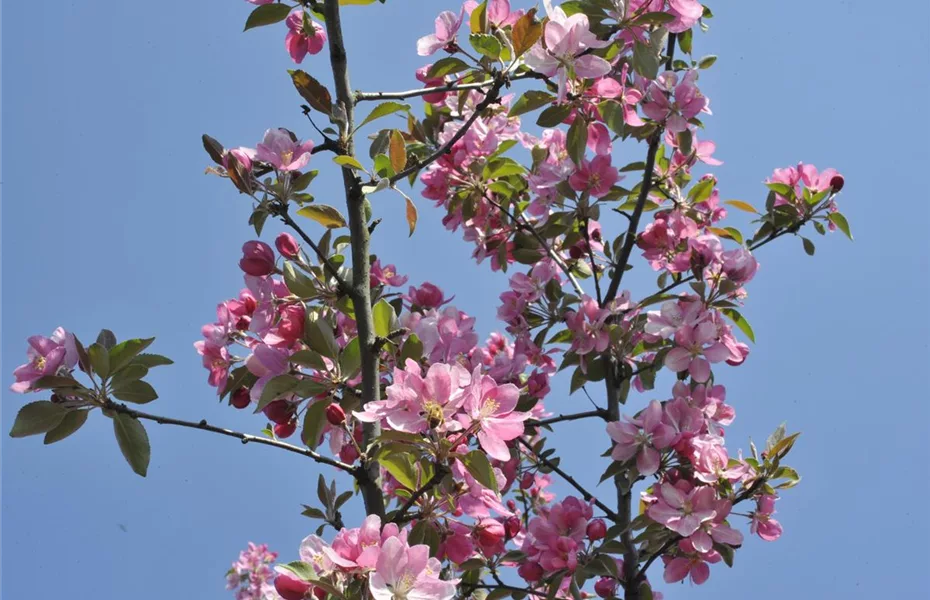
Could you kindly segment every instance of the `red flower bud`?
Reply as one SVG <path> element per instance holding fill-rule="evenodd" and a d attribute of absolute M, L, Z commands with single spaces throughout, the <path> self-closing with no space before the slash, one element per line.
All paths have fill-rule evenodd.
<path fill-rule="evenodd" d="M 230 404 L 237 409 L 244 409 L 249 406 L 251 401 L 250 396 L 250 390 L 245 387 L 240 387 L 231 394 L 230 399 Z"/>
<path fill-rule="evenodd" d="M 844 186 L 845 181 L 842 175 L 836 174 L 838 175 L 833 176 L 830 181 L 830 185 L 835 193 L 841 191 Z"/>
<path fill-rule="evenodd" d="M 348 464 L 352 464 L 359 457 L 359 453 L 353 445 L 344 445 L 339 452 L 340 460 Z"/>
<path fill-rule="evenodd" d="M 534 476 L 530 473 L 525 473 L 522 478 L 520 484 L 520 488 L 524 490 L 528 490 L 534 485 L 535 481 Z"/>
<path fill-rule="evenodd" d="M 509 510 L 514 511 L 516 510 L 516 503 L 513 499 L 509 499 L 506 504 Z"/>
<path fill-rule="evenodd" d="M 603 598 L 608 598 L 614 595 L 617 587 L 617 580 L 607 577 L 603 577 L 595 583 L 594 590 L 598 597 Z"/>
<path fill-rule="evenodd" d="M 544 577 L 544 569 L 537 562 L 523 562 L 518 569 L 518 573 L 525 581 L 532 582 L 538 581 Z"/>
<path fill-rule="evenodd" d="M 286 258 L 295 259 L 299 253 L 299 246 L 295 238 L 286 232 L 283 232 L 278 235 L 275 241 L 275 245 L 279 253 Z"/>
<path fill-rule="evenodd" d="M 282 439 L 290 437 L 296 431 L 297 425 L 297 420 L 293 420 L 288 422 L 276 424 L 274 427 L 274 432 L 277 437 Z"/>
<path fill-rule="evenodd" d="M 275 400 L 264 407 L 263 411 L 268 419 L 277 424 L 281 424 L 286 423 L 291 420 L 293 413 L 293 407 L 287 402 L 283 400 Z"/>
<path fill-rule="evenodd" d="M 586 535 L 590 540 L 594 541 L 602 539 L 606 536 L 607 528 L 605 522 L 601 519 L 594 519 L 587 524 L 586 531 Z"/>
<path fill-rule="evenodd" d="M 326 418 L 329 423 L 334 426 L 340 426 L 345 422 L 346 418 L 344 409 L 337 403 L 331 403 L 326 407 L 325 412 Z"/>
<path fill-rule="evenodd" d="M 313 586 L 309 583 L 290 576 L 281 574 L 277 576 L 274 582 L 274 586 L 278 594 L 285 600 L 303 600 Z"/>
<path fill-rule="evenodd" d="M 514 516 L 507 518 L 504 524 L 505 528 L 506 536 L 508 540 L 513 538 L 521 531 L 522 527 L 522 523 L 519 517 Z"/>
<path fill-rule="evenodd" d="M 248 275 L 259 276 L 266 276 L 274 271 L 275 258 L 273 250 L 266 244 L 262 242 L 253 240 L 245 243 L 242 248 L 243 256 L 239 263 L 240 268 Z"/>

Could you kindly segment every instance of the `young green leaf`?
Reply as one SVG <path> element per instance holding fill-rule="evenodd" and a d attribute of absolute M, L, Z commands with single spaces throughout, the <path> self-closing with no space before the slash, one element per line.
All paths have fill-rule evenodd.
<path fill-rule="evenodd" d="M 113 417 L 114 433 L 120 449 L 124 457 L 134 472 L 145 478 L 149 464 L 151 451 L 148 437 L 145 428 L 137 419 L 121 412 L 117 412 Z"/>
<path fill-rule="evenodd" d="M 357 127 L 357 129 L 373 121 L 389 115 L 398 113 L 399 112 L 409 113 L 411 108 L 410 105 L 392 101 L 388 101 L 377 105 L 361 123 Z"/>
<path fill-rule="evenodd" d="M 244 29 L 246 31 L 258 27 L 274 24 L 282 21 L 286 19 L 291 10 L 290 5 L 274 3 L 275 4 L 267 4 L 259 6 L 252 11 L 247 19 Z"/>
<path fill-rule="evenodd" d="M 45 433 L 57 427 L 62 421 L 68 411 L 62 405 L 46 401 L 37 401 L 25 405 L 19 410 L 10 433 L 11 437 L 18 438 Z"/>
<path fill-rule="evenodd" d="M 314 204 L 303 207 L 297 211 L 298 215 L 312 219 L 324 226 L 328 228 L 339 228 L 347 226 L 346 220 L 338 210 L 334 207 L 322 204 Z"/>
<path fill-rule="evenodd" d="M 393 323 L 395 315 L 394 309 L 384 298 L 377 302 L 373 308 L 373 318 L 375 335 L 383 338 L 387 337 L 392 330 Z"/>
<path fill-rule="evenodd" d="M 59 424 L 47 432 L 44 439 L 44 444 L 48 445 L 62 440 L 74 433 L 83 426 L 87 419 L 90 412 L 89 410 L 70 410 L 64 417 Z"/>
<path fill-rule="evenodd" d="M 125 382 L 112 390 L 113 395 L 118 399 L 137 404 L 145 404 L 158 398 L 156 391 L 148 382 L 137 380 Z"/>

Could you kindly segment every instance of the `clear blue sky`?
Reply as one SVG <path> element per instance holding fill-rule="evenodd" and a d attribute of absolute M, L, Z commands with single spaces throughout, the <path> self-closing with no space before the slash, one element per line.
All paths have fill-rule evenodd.
<path fill-rule="evenodd" d="M 111 599 L 225 598 L 223 574 L 246 541 L 264 541 L 289 558 L 314 524 L 299 515 L 300 503 L 313 501 L 318 467 L 296 457 L 198 432 L 149 426 L 153 455 L 148 480 L 135 477 L 120 457 L 107 420 L 96 414 L 78 435 L 47 449 L 38 438 L 11 440 L 5 435 L 23 398 L 5 391 L 29 335 L 64 326 L 88 340 L 104 325 L 123 337 L 158 335 L 155 349 L 178 363 L 151 376 L 162 398 L 148 407 L 156 412 L 256 431 L 263 422 L 217 403 L 191 344 L 218 302 L 239 290 L 238 247 L 250 237 L 246 204 L 226 182 L 202 174 L 208 160 L 199 144 L 205 131 L 229 145 L 254 145 L 268 126 L 286 126 L 309 136 L 287 76 L 282 26 L 241 34 L 249 6 L 239 0 L 170 0 L 161 2 L 7 2 L 3 27 L 3 150 L 2 520 L 3 598 L 49 600 L 63 597 Z M 897 4 L 888 22 L 874 2 L 785 0 L 777 3 L 717 2 L 710 35 L 696 35 L 696 53 L 721 56 L 701 82 L 715 113 L 707 125 L 725 165 L 717 169 L 723 197 L 762 202 L 762 181 L 773 168 L 804 161 L 841 170 L 848 181 L 840 200 L 857 240 L 817 238 L 817 257 L 806 257 L 797 239 L 764 247 L 746 311 L 760 341 L 745 367 L 720 371 L 739 416 L 729 433 L 732 445 L 745 447 L 749 435 L 761 440 L 782 420 L 805 433 L 790 460 L 805 479 L 777 505 L 786 533 L 778 544 L 751 539 L 736 556 L 737 568 L 716 567 L 703 588 L 676 588 L 672 597 L 709 598 L 752 589 L 754 598 L 909 598 L 928 587 L 927 452 L 928 283 L 927 194 L 928 4 L 914 1 Z M 495 328 L 496 298 L 506 281 L 471 263 L 468 245 L 441 228 L 439 212 L 420 200 L 421 224 L 412 242 L 406 239 L 401 198 L 381 193 L 373 202 L 383 220 L 375 239 L 376 249 L 415 281 L 431 278 L 478 318 L 483 333 Z M 385 5 L 345 9 L 353 87 L 369 91 L 414 88 L 415 38 L 430 31 L 435 12 L 454 3 L 392 0 Z M 592 483 L 604 465 L 589 458 L 606 447 L 606 437 L 593 425 L 564 425 L 564 464 Z M 569 412 L 587 407 L 562 381 L 549 398 L 550 409 Z M 342 203 L 334 173 L 328 172 L 314 184 L 318 200 Z M 325 55 L 308 58 L 303 67 L 328 82 Z M 647 292 L 646 276 L 629 279 L 637 296 Z"/>

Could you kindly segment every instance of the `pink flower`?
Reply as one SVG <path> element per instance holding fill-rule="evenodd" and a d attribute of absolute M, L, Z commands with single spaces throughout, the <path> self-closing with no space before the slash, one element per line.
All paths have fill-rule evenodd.
<path fill-rule="evenodd" d="M 429 282 L 425 282 L 418 288 L 411 286 L 405 298 L 408 300 L 413 307 L 426 310 L 438 308 L 452 300 L 450 299 L 445 299 L 444 294 L 439 287 Z"/>
<path fill-rule="evenodd" d="M 195 348 L 202 357 L 203 366 L 209 370 L 208 383 L 212 386 L 218 388 L 218 393 L 221 393 L 226 384 L 230 362 L 230 357 L 227 349 L 225 345 L 218 344 L 211 340 L 202 340 L 194 343 Z"/>
<path fill-rule="evenodd" d="M 519 389 L 513 384 L 498 385 L 491 377 L 480 374 L 480 370 L 475 368 L 470 386 L 465 392 L 464 415 L 459 415 L 460 422 L 467 428 L 477 427 L 477 435 L 480 446 L 490 457 L 504 461 L 510 460 L 511 456 L 506 443 L 522 435 L 524 431 L 524 421 L 529 418 L 529 414 L 514 411 L 519 399 Z"/>
<path fill-rule="evenodd" d="M 572 189 L 581 192 L 587 192 L 592 196 L 599 198 L 605 196 L 619 179 L 618 170 L 611 165 L 611 159 L 609 155 L 598 155 L 592 161 L 583 160 L 577 171 L 569 179 L 569 183 Z"/>
<path fill-rule="evenodd" d="M 441 565 L 437 559 L 429 557 L 429 547 L 425 545 L 409 546 L 397 537 L 390 537 L 384 542 L 377 560 L 376 569 L 371 575 L 369 581 L 369 590 L 374 600 L 452 600 L 456 593 L 457 580 L 447 581 L 439 579 Z"/>
<path fill-rule="evenodd" d="M 258 545 L 250 542 L 246 550 L 241 552 L 237 561 L 233 562 L 232 567 L 227 576 L 227 589 L 236 591 L 236 600 L 271 600 L 277 596 L 272 581 L 274 577 L 274 572 L 271 566 L 277 558 L 277 553 L 269 551 L 266 544 Z"/>
<path fill-rule="evenodd" d="M 764 494 L 757 499 L 757 509 L 752 514 L 752 520 L 750 526 L 750 531 L 758 536 L 765 541 L 776 541 L 782 534 L 783 530 L 781 525 L 778 521 L 771 518 L 771 515 L 775 513 L 774 504 L 778 498 L 776 496 Z"/>
<path fill-rule="evenodd" d="M 240 267 L 246 274 L 260 277 L 268 275 L 273 272 L 275 265 L 275 256 L 273 251 L 270 246 L 261 241 L 253 240 L 245 243 L 242 247 L 243 258 L 238 262 Z"/>
<path fill-rule="evenodd" d="M 700 486 L 687 491 L 683 491 L 670 483 L 664 483 L 659 486 L 659 491 L 656 502 L 647 509 L 647 513 L 650 518 L 682 536 L 687 537 L 695 533 L 702 524 L 716 517 L 716 494 L 714 488 L 707 486 Z M 686 488 L 688 484 L 680 481 L 678 485 Z"/>
<path fill-rule="evenodd" d="M 644 328 L 644 332 L 653 338 L 666 339 L 670 337 L 684 325 L 692 326 L 701 321 L 704 315 L 703 307 L 697 298 L 686 298 L 676 301 L 668 301 L 662 304 L 659 311 L 651 311 L 647 313 L 647 322 Z"/>
<path fill-rule="evenodd" d="M 398 526 L 392 523 L 386 524 L 382 530 L 380 517 L 376 515 L 368 515 L 360 528 L 342 529 L 334 538 L 331 546 L 323 546 L 320 550 L 334 565 L 344 570 L 373 570 L 380 561 L 381 548 L 383 543 L 400 535 L 403 539 L 398 541 L 406 543 L 406 535 L 400 532 Z"/>
<path fill-rule="evenodd" d="M 637 418 L 607 424 L 607 433 L 615 443 L 611 456 L 615 461 L 626 461 L 636 457 L 637 469 L 641 475 L 647 476 L 655 473 L 659 469 L 661 456 L 659 451 L 668 447 L 675 437 L 675 430 L 662 422 L 663 413 L 661 404 L 654 399 L 640 414 Z"/>
<path fill-rule="evenodd" d="M 72 334 L 59 326 L 50 337 L 38 336 L 31 336 L 28 340 L 27 358 L 28 362 L 18 367 L 14 371 L 15 383 L 10 387 L 11 391 L 18 393 L 24 393 L 30 390 L 33 383 L 43 377 L 69 371 L 74 368 L 78 361 L 77 348 Z"/>
<path fill-rule="evenodd" d="M 710 572 L 708 564 L 718 563 L 721 559 L 720 554 L 715 551 L 701 553 L 696 551 L 689 539 L 679 541 L 679 549 L 684 555 L 675 557 L 663 556 L 665 564 L 664 579 L 668 584 L 680 581 L 689 576 L 694 585 L 700 585 L 708 580 Z"/>
<path fill-rule="evenodd" d="M 290 132 L 282 128 L 270 129 L 266 131 L 262 142 L 256 146 L 256 159 L 269 164 L 279 171 L 285 172 L 301 170 L 309 163 L 314 145 L 310 140 L 300 144 Z"/>
<path fill-rule="evenodd" d="M 715 510 L 717 514 L 712 520 L 702 523 L 698 530 L 688 538 L 695 550 L 700 553 L 712 552 L 714 543 L 738 546 L 743 543 L 743 534 L 724 523 L 731 510 L 731 502 L 725 499 L 721 499 L 716 502 Z"/>
<path fill-rule="evenodd" d="M 372 287 L 381 286 L 389 286 L 398 287 L 404 285 L 407 281 L 409 277 L 397 274 L 395 265 L 392 264 L 381 267 L 380 259 L 376 259 L 371 265 L 370 270 L 370 284 Z"/>
<path fill-rule="evenodd" d="M 600 353 L 606 350 L 610 341 L 610 337 L 606 327 L 606 321 L 610 314 L 607 309 L 601 309 L 595 299 L 585 295 L 579 311 L 568 311 L 564 317 L 568 328 L 573 334 L 573 341 L 570 349 L 580 355 L 584 355 L 594 351 Z"/>
<path fill-rule="evenodd" d="M 584 78 L 595 78 L 604 76 L 610 72 L 612 66 L 605 59 L 585 52 L 591 48 L 601 48 L 609 45 L 610 41 L 601 41 L 591 32 L 588 17 L 580 12 L 568 17 L 561 7 L 553 7 L 550 0 L 544 1 L 550 21 L 546 23 L 543 38 L 525 56 L 525 62 L 528 67 L 537 72 L 549 76 L 559 75 L 558 94 L 559 101 L 563 100 L 566 92 L 569 69 L 577 76 Z"/>
<path fill-rule="evenodd" d="M 419 56 L 426 56 L 431 55 L 438 50 L 448 46 L 455 42 L 456 34 L 462 23 L 465 13 L 463 8 L 458 15 L 450 11 L 444 11 L 439 14 L 435 21 L 435 33 L 421 37 L 417 42 L 417 48 Z"/>
<path fill-rule="evenodd" d="M 289 30 L 285 39 L 285 46 L 293 61 L 299 64 L 309 54 L 313 55 L 319 53 L 323 48 L 327 40 L 327 36 L 322 25 L 314 21 L 301 8 L 297 8 L 289 14 L 286 20 L 286 24 Z"/>
<path fill-rule="evenodd" d="M 256 151 L 253 149 L 245 147 L 238 147 L 226 151 L 223 156 L 223 165 L 228 171 L 230 168 L 230 162 L 233 158 L 241 165 L 246 172 L 251 172 L 252 168 L 252 162 L 255 158 Z"/>
<path fill-rule="evenodd" d="M 509 0 L 488 0 L 486 11 L 486 16 L 488 23 L 498 27 L 503 27 L 507 25 L 513 25 L 524 13 L 523 9 L 511 12 L 511 8 Z M 476 0 L 467 0 L 464 4 L 465 11 L 470 15 L 479 4 Z"/>
<path fill-rule="evenodd" d="M 281 255 L 287 258 L 293 259 L 298 258 L 300 247 L 295 238 L 288 233 L 282 231 L 275 240 L 275 245 Z"/>
<path fill-rule="evenodd" d="M 464 385 L 468 384 L 470 377 L 467 371 L 460 366 L 437 363 L 430 365 L 426 377 L 420 377 L 420 366 L 408 360 L 405 376 L 401 385 L 396 382 L 387 388 L 390 394 L 403 397 L 403 401 L 386 415 L 387 422 L 392 429 L 413 433 L 422 433 L 432 429 L 443 431 L 454 431 L 460 429 L 459 423 L 450 419 L 461 407 L 464 400 Z"/>
<path fill-rule="evenodd" d="M 668 131 L 672 133 L 679 133 L 685 131 L 688 127 L 688 120 L 694 117 L 707 107 L 707 99 L 703 96 L 694 83 L 697 77 L 696 71 L 688 71 L 679 83 L 677 74 L 671 71 L 666 71 L 650 84 L 648 91 L 648 100 L 643 105 L 643 110 L 646 115 L 660 123 L 664 123 Z"/>
<path fill-rule="evenodd" d="M 722 269 L 729 279 L 738 284 L 742 285 L 749 282 L 754 276 L 758 268 L 758 264 L 756 260 L 748 249 L 743 247 L 733 250 L 722 252 Z"/>
<path fill-rule="evenodd" d="M 700 1 L 696 0 L 668 0 L 669 7 L 667 12 L 677 18 L 665 27 L 672 33 L 681 33 L 693 27 L 702 16 L 703 12 L 703 7 Z"/>
<path fill-rule="evenodd" d="M 492 518 L 482 518 L 475 527 L 474 536 L 481 551 L 487 558 L 504 552 L 504 545 L 506 533 L 504 526 L 500 521 Z"/>
<path fill-rule="evenodd" d="M 417 69 L 415 73 L 416 78 L 423 83 L 425 87 L 436 87 L 444 85 L 446 81 L 441 77 L 428 77 L 429 70 L 432 68 L 432 64 L 428 64 Z M 435 92 L 423 95 L 423 100 L 431 104 L 442 104 L 449 92 Z"/>
<path fill-rule="evenodd" d="M 677 347 L 672 349 L 666 356 L 664 365 L 677 372 L 688 371 L 695 381 L 701 383 L 705 382 L 709 379 L 711 372 L 710 364 L 721 362 L 730 358 L 730 350 L 718 340 L 718 334 L 717 329 L 711 321 L 705 321 L 695 326 L 685 326 L 679 329 L 675 336 Z"/>

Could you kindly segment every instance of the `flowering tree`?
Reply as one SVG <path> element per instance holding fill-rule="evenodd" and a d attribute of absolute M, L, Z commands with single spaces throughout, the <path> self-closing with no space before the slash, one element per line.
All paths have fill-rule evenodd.
<path fill-rule="evenodd" d="M 289 72 L 317 141 L 302 141 L 290 130 L 270 128 L 256 147 L 227 147 L 204 135 L 213 174 L 229 180 L 254 208 L 249 222 L 259 237 L 269 216 L 290 228 L 270 244 L 247 240 L 239 262 L 246 284 L 237 297 L 223 302 L 195 345 L 219 397 L 238 409 L 251 408 L 272 423 L 255 435 L 138 410 L 158 397 L 145 375 L 171 360 L 145 351 L 154 339 L 118 340 L 106 329 L 89 346 L 64 329 L 29 339 L 28 362 L 16 369 L 13 391 L 48 395 L 20 409 L 11 436 L 43 435 L 48 444 L 76 433 L 95 409 L 111 420 L 120 450 L 135 473 L 145 476 L 151 455 L 144 420 L 202 430 L 299 454 L 351 477 L 353 487 L 340 493 L 336 481 L 319 474 L 319 506 L 306 506 L 304 514 L 323 523 L 301 544 L 296 561 L 279 564 L 267 547 L 250 544 L 227 575 L 238 599 L 370 598 L 374 600 L 531 597 L 564 598 L 658 598 L 647 578 L 650 567 L 661 560 L 665 582 L 707 582 L 711 563 L 731 563 L 747 532 L 769 542 L 780 538 L 781 526 L 773 516 L 780 491 L 798 484 L 799 474 L 783 462 L 798 436 L 778 427 L 760 452 L 750 441 L 748 456 L 726 449 L 724 431 L 736 417 L 717 374 L 746 361 L 754 331 L 739 311 L 758 266 L 753 251 L 804 229 L 851 232 L 835 201 L 845 181 L 836 171 L 803 164 L 773 171 L 763 209 L 739 200 L 720 201 L 716 177 L 694 171 L 721 164 L 703 130 L 710 104 L 699 88 L 699 74 L 716 60 L 692 55 L 694 29 L 706 30 L 712 12 L 695 0 L 576 0 L 515 11 L 508 0 L 472 1 L 437 16 L 434 29 L 415 44 L 425 63 L 415 74 L 424 87 L 404 92 L 352 91 L 340 5 L 373 4 L 373 0 L 253 0 L 245 29 L 285 22 L 285 49 L 296 64 L 328 49 L 332 91 L 303 69 Z M 412 236 L 417 223 L 417 204 L 400 188 L 417 182 L 443 212 L 447 229 L 462 230 L 477 262 L 512 274 L 497 311 L 507 330 L 479 344 L 473 320 L 430 282 L 406 288 L 407 278 L 368 249 L 378 224 L 369 196 L 400 193 Z M 606 469 L 600 479 L 615 489 L 595 497 L 594 486 L 564 471 L 548 436 L 562 421 L 603 420 Z M 345 207 L 322 205 L 311 194 L 318 154 L 329 155 L 344 179 Z M 658 274 L 656 288 L 635 296 L 621 287 L 635 257 Z M 569 395 L 582 390 L 594 409 L 572 413 L 565 393 L 550 394 L 550 379 L 559 371 L 571 372 Z M 748 234 L 723 223 L 730 208 L 754 214 L 756 229 Z M 359 494 L 368 517 L 347 528 L 339 508 Z M 560 500 L 546 490 L 555 476 L 578 492 Z M 675 378 L 670 390 L 654 387 L 663 370 Z M 535 112 L 537 128 L 524 129 L 526 116 Z M 376 128 L 390 116 L 403 127 Z M 626 163 L 639 143 L 645 157 Z M 804 251 L 814 254 L 814 244 L 802 236 Z M 620 224 L 613 236 L 601 224 Z M 368 158 L 355 151 L 365 139 Z"/>

